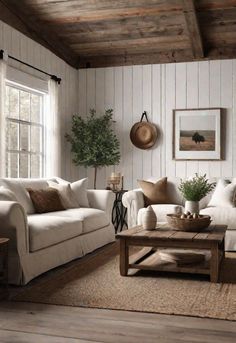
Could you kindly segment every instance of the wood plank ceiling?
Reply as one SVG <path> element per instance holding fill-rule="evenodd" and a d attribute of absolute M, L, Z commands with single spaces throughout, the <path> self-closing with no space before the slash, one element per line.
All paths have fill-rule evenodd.
<path fill-rule="evenodd" d="M 78 68 L 157 63 L 188 61 L 207 59 L 236 58 L 236 0 L 107 0 L 0 0 L 0 19 L 15 27 L 47 47 L 74 67 Z"/>

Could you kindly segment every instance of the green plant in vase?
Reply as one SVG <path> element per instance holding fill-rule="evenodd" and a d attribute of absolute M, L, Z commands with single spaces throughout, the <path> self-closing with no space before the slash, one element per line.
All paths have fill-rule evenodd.
<path fill-rule="evenodd" d="M 71 150 L 73 154 L 73 161 L 76 166 L 80 165 L 86 167 L 94 167 L 94 188 L 96 188 L 97 172 L 98 168 L 119 164 L 120 160 L 120 145 L 113 128 L 113 122 L 112 118 L 113 114 L 113 110 L 109 109 L 105 111 L 105 114 L 97 116 L 95 109 L 90 109 L 90 115 L 85 119 L 78 115 L 74 115 L 72 118 L 72 125 L 71 134 L 66 134 L 65 137 L 71 144 Z"/>
<path fill-rule="evenodd" d="M 202 176 L 201 176 L 196 173 L 195 176 L 186 180 L 181 180 L 181 182 L 179 186 L 179 190 L 182 194 L 186 201 L 185 204 L 185 212 L 195 213 L 198 214 L 199 212 L 199 201 L 203 198 L 215 188 L 215 183 L 210 183 L 206 176 L 206 174 Z"/>

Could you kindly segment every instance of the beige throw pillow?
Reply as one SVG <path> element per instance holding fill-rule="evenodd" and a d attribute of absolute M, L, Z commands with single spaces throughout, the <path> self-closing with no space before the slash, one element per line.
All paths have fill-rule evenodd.
<path fill-rule="evenodd" d="M 79 204 L 76 198 L 76 196 L 72 190 L 70 184 L 62 183 L 59 184 L 52 181 L 48 181 L 48 183 L 49 187 L 57 189 L 59 193 L 63 205 L 66 209 L 73 208 L 79 208 Z"/>
<path fill-rule="evenodd" d="M 226 180 L 220 179 L 217 184 L 213 194 L 209 203 L 208 202 L 208 207 L 228 207 L 230 208 L 235 207 L 235 200 L 236 184 L 234 184 Z"/>
<path fill-rule="evenodd" d="M 147 181 L 141 180 L 137 180 L 139 185 L 141 187 L 144 194 L 145 207 L 154 204 L 166 204 L 171 203 L 168 196 L 167 191 L 167 177 L 165 177 L 154 183 Z"/>
<path fill-rule="evenodd" d="M 81 207 L 90 207 L 88 199 L 87 191 L 88 183 L 88 178 L 85 178 L 74 182 L 70 184 L 71 186 L 72 191 L 75 193 L 77 201 Z"/>

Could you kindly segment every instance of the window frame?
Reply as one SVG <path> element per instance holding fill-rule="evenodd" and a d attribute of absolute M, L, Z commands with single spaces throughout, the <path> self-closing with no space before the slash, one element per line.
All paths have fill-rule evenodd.
<path fill-rule="evenodd" d="M 45 139 L 45 131 L 46 127 L 45 122 L 46 98 L 48 94 L 39 90 L 28 87 L 10 80 L 6 79 L 5 87 L 11 87 L 17 89 L 18 91 L 22 91 L 39 96 L 40 96 L 40 123 L 31 121 L 31 109 L 29 115 L 30 116 L 29 121 L 20 119 L 20 98 L 19 101 L 19 118 L 14 118 L 10 117 L 6 114 L 5 116 L 6 124 L 11 123 L 9 122 L 18 124 L 18 139 L 17 143 L 18 149 L 10 149 L 7 142 L 6 147 L 7 160 L 10 153 L 15 153 L 18 155 L 17 162 L 17 178 L 21 177 L 20 174 L 20 155 L 24 154 L 28 156 L 28 164 L 27 171 L 28 169 L 28 174 L 27 178 L 31 178 L 32 174 L 31 163 L 31 156 L 39 156 L 40 162 L 39 178 L 44 177 L 45 173 L 45 165 L 46 157 L 45 146 L 46 148 Z M 41 128 L 40 147 L 40 151 L 37 152 L 31 151 L 31 127 L 37 127 Z M 21 124 L 28 125 L 28 146 L 29 150 L 21 149 L 20 144 L 20 137 Z M 7 161 L 6 170 L 7 177 L 9 177 L 9 171 L 7 167 L 8 163 Z M 31 107 L 31 96 L 30 98 L 30 109 Z M 8 140 L 8 134 L 5 139 Z"/>

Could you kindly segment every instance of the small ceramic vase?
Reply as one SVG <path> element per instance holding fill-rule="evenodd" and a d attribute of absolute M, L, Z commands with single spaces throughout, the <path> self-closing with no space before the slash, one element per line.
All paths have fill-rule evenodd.
<path fill-rule="evenodd" d="M 157 219 L 156 215 L 151 206 L 148 206 L 145 210 L 142 217 L 142 225 L 145 230 L 154 230 L 156 227 Z"/>
<path fill-rule="evenodd" d="M 199 214 L 199 202 L 197 201 L 186 201 L 185 204 L 185 213 L 190 212 L 192 214 L 194 213 Z"/>

